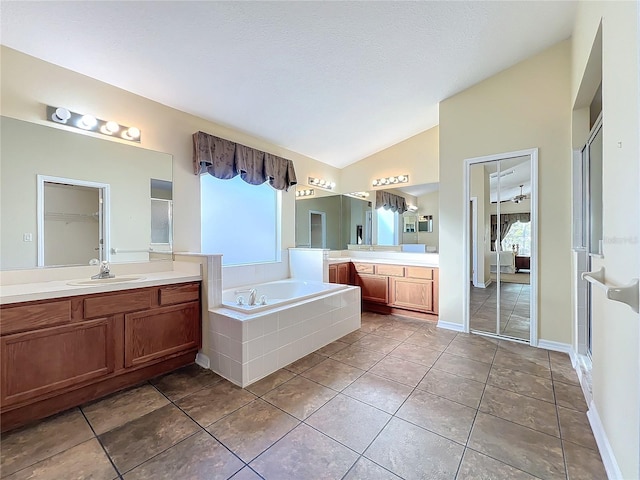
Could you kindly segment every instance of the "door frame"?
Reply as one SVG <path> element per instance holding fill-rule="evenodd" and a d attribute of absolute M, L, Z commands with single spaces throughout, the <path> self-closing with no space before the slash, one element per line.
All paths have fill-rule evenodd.
<path fill-rule="evenodd" d="M 472 282 L 475 287 L 485 288 L 484 281 L 481 286 L 478 281 L 478 267 L 477 234 L 478 230 L 477 213 L 477 204 L 478 198 L 474 196 L 470 198 L 470 210 L 469 214 L 471 215 L 471 238 L 470 243 L 472 255 L 471 261 L 472 271 Z"/>
<path fill-rule="evenodd" d="M 508 152 L 485 156 L 468 158 L 464 160 L 463 182 L 464 201 L 463 260 L 463 278 L 468 279 L 471 259 L 469 257 L 471 232 L 469 227 L 471 219 L 469 205 L 471 201 L 469 181 L 470 177 L 470 169 L 472 165 L 482 163 L 499 160 L 504 160 L 524 156 L 529 156 L 531 163 L 531 230 L 532 242 L 530 264 L 531 264 L 530 275 L 530 332 L 529 345 L 536 347 L 538 343 L 538 221 L 538 147 L 516 151 Z M 465 281 L 462 286 L 463 290 L 463 332 L 470 333 L 470 311 L 469 307 L 471 282 Z M 509 337 L 498 336 L 502 339 L 513 340 Z"/>
<path fill-rule="evenodd" d="M 37 175 L 37 203 L 36 207 L 37 223 L 37 267 L 44 267 L 44 253 L 45 240 L 44 236 L 45 196 L 45 183 L 52 183 L 85 187 L 97 188 L 101 191 L 102 207 L 102 257 L 100 260 L 110 261 L 110 185 L 103 183 L 44 175 Z"/>

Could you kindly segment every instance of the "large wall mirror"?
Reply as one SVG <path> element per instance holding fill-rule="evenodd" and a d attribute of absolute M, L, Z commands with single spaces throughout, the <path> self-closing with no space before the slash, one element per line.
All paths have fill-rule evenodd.
<path fill-rule="evenodd" d="M 169 259 L 172 245 L 172 156 L 162 153 L 6 117 L 0 117 L 1 148 L 0 167 L 2 173 L 0 206 L 2 218 L 0 269 L 7 270 L 54 266 L 87 265 L 96 261 L 107 260 L 114 263 Z"/>
<path fill-rule="evenodd" d="M 375 208 L 375 191 L 338 195 L 329 193 L 313 187 L 301 185 L 297 188 L 299 195 L 296 200 L 296 247 L 324 248 L 335 250 L 343 250 L 352 247 L 363 246 L 393 247 L 398 250 L 417 252 L 438 251 L 438 210 L 439 206 L 438 183 L 412 186 L 401 189 L 393 189 L 388 192 L 404 196 L 412 208 L 403 214 L 399 214 Z M 314 195 L 304 195 L 312 190 Z"/>
<path fill-rule="evenodd" d="M 535 313 L 536 253 L 537 249 L 535 197 L 537 149 L 496 158 L 467 160 L 467 200 L 468 276 L 468 327 L 471 332 L 507 338 L 533 344 L 537 343 Z"/>
<path fill-rule="evenodd" d="M 296 204 L 296 247 L 324 248 L 334 250 L 340 250 L 347 249 L 347 244 L 371 244 L 372 204 L 367 198 L 363 199 L 345 195 L 324 195 L 320 193 L 305 197 L 298 197 Z"/>

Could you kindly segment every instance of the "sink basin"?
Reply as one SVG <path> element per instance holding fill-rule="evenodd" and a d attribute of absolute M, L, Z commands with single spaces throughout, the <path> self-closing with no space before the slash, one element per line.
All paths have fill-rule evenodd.
<path fill-rule="evenodd" d="M 119 276 L 121 277 L 108 278 L 92 279 L 82 280 L 78 280 L 67 282 L 68 285 L 77 286 L 83 286 L 100 285 L 118 283 L 123 283 L 136 281 L 143 280 L 147 277 L 141 276 Z"/>

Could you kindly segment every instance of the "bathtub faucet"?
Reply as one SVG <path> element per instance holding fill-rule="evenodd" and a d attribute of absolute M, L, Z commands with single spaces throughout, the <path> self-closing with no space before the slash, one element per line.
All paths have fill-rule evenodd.
<path fill-rule="evenodd" d="M 238 290 L 234 291 L 234 294 L 245 293 L 249 292 L 248 305 L 253 306 L 256 304 L 256 300 L 257 294 L 256 289 L 250 288 L 252 289 L 246 289 Z"/>

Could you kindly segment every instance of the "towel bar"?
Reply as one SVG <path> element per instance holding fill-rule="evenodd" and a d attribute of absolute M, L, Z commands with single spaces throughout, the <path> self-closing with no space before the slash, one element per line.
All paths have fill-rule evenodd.
<path fill-rule="evenodd" d="M 110 250 L 111 254 L 132 253 L 148 253 L 153 252 L 153 249 L 145 249 L 147 250 L 141 249 L 127 249 L 115 248 L 111 248 Z"/>
<path fill-rule="evenodd" d="M 624 286 L 618 287 L 607 285 L 605 281 L 605 275 L 604 266 L 598 270 L 593 272 L 586 272 L 582 273 L 582 278 L 592 284 L 596 285 L 605 290 L 605 294 L 608 299 L 624 303 L 630 306 L 634 312 L 639 313 L 639 279 L 636 278 L 632 280 L 630 284 Z"/>

